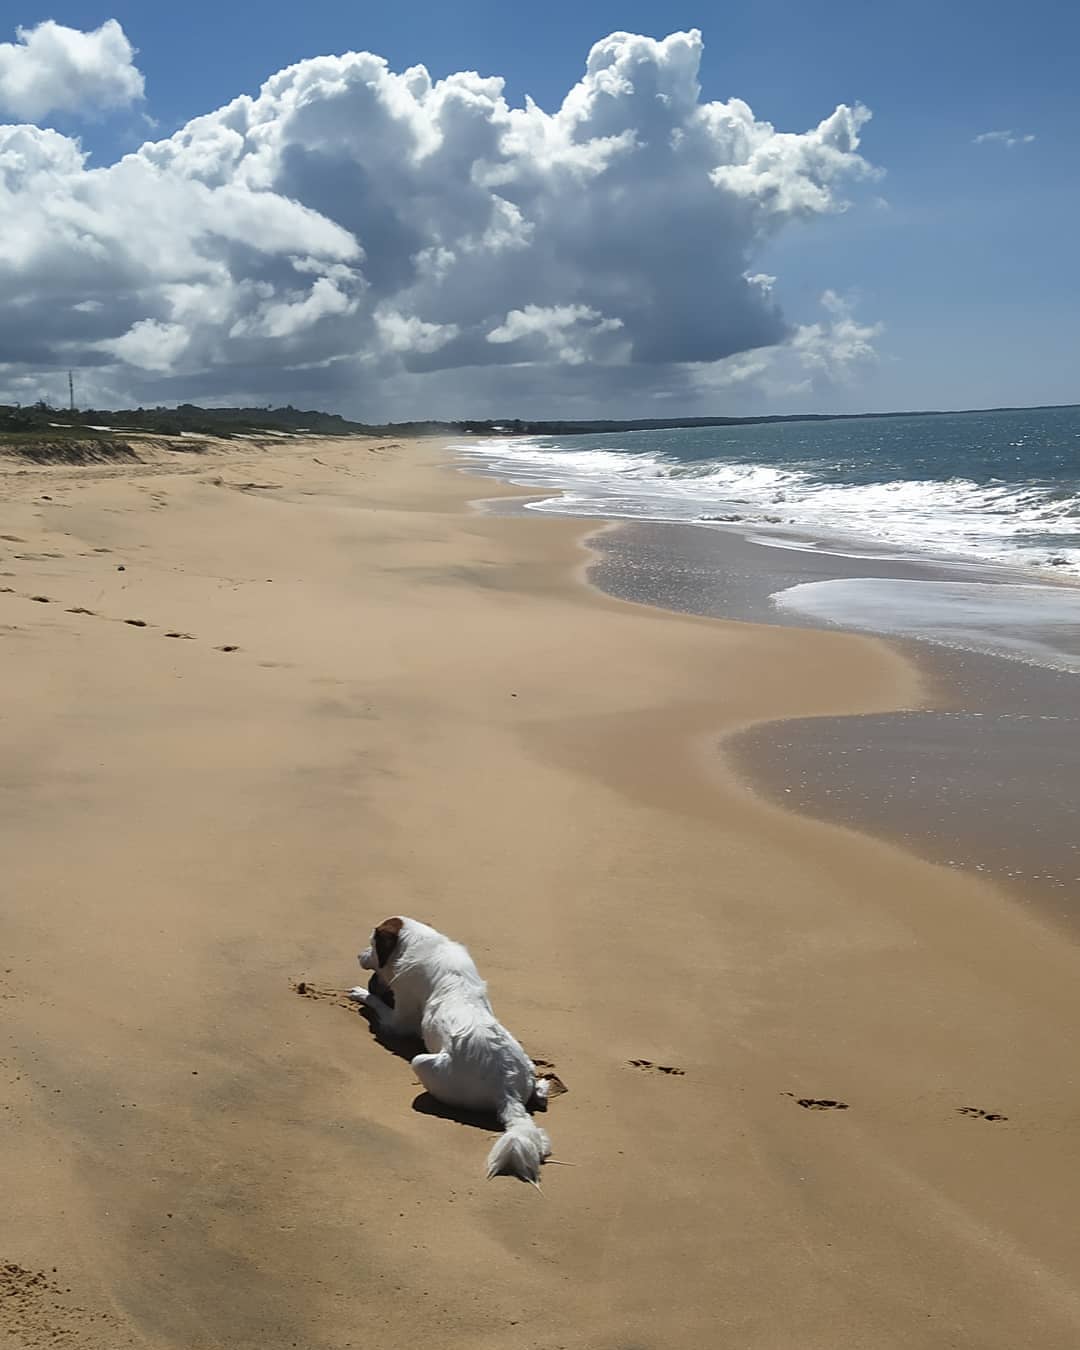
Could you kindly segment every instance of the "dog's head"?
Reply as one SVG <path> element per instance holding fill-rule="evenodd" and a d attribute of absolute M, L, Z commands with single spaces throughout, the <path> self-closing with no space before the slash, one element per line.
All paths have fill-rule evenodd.
<path fill-rule="evenodd" d="M 385 920 L 373 930 L 370 946 L 358 957 L 361 967 L 366 970 L 382 971 L 393 961 L 398 951 L 405 922 L 403 918 L 396 916 Z"/>

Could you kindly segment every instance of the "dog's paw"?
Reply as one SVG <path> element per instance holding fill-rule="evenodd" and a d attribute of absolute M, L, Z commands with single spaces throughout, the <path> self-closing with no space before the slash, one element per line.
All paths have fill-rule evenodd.
<path fill-rule="evenodd" d="M 545 1104 L 554 1097 L 564 1094 L 569 1091 L 563 1082 L 552 1072 L 545 1072 L 535 1077 L 534 1089 L 535 1095 L 538 1101 Z"/>
<path fill-rule="evenodd" d="M 359 1003 L 368 1003 L 370 996 L 368 990 L 361 986 L 351 988 L 347 992 L 347 997 Z"/>

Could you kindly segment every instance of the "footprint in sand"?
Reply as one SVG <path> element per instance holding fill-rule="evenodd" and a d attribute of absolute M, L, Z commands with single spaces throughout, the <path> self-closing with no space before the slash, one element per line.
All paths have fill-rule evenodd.
<path fill-rule="evenodd" d="M 97 612 L 84 606 L 73 606 L 67 608 L 65 612 L 75 615 L 100 617 Z M 147 621 L 136 618 L 128 618 L 121 621 L 125 625 L 142 629 L 154 626 Z M 166 638 L 185 640 L 194 640 L 193 634 L 180 631 L 169 631 L 165 633 Z M 30 596 L 31 600 L 41 603 L 52 603 L 51 598 L 46 596 Z M 232 645 L 226 645 L 216 649 L 225 652 L 233 652 L 239 650 L 238 646 Z M 0 593 L 15 593 L 12 587 L 0 587 Z"/>
<path fill-rule="evenodd" d="M 791 1098 L 801 1107 L 810 1110 L 846 1110 L 850 1109 L 847 1103 L 832 1099 L 796 1098 L 792 1092 L 785 1092 L 781 1094 Z"/>
<path fill-rule="evenodd" d="M 999 1113 L 988 1112 L 980 1108 L 972 1107 L 962 1107 L 957 1109 L 957 1113 L 963 1115 L 973 1118 L 994 1122 L 1008 1121 L 1008 1117 Z"/>
<path fill-rule="evenodd" d="M 644 1059 L 632 1059 L 627 1061 L 629 1065 L 645 1072 L 651 1072 L 675 1076 L 685 1076 L 685 1071 L 679 1067 L 660 1065 Z"/>

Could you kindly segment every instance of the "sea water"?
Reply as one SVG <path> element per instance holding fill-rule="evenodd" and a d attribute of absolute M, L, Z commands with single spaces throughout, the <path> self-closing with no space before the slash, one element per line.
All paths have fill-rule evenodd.
<path fill-rule="evenodd" d="M 902 585 L 869 576 L 865 585 L 810 583 L 776 594 L 775 606 L 846 626 L 924 637 L 1075 670 L 1080 622 L 1080 588 L 1039 583 L 1080 580 L 1080 406 L 1068 407 L 657 430 L 579 436 L 484 439 L 457 447 L 472 465 L 515 483 L 560 491 L 529 502 L 527 510 L 582 516 L 696 523 L 704 528 L 736 530 L 759 542 L 841 553 L 848 557 L 919 556 L 955 564 L 956 582 L 934 579 Z M 957 586 L 984 586 L 973 565 L 1018 569 L 992 592 L 961 592 Z"/>

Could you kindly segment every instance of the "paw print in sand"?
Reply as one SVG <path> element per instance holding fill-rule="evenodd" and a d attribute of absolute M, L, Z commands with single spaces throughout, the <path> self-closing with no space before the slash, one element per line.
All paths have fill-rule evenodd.
<path fill-rule="evenodd" d="M 785 1092 L 782 1094 L 795 1101 L 800 1107 L 810 1110 L 850 1110 L 849 1104 L 835 1099 L 819 1099 L 806 1097 L 796 1098 L 792 1092 Z"/>
<path fill-rule="evenodd" d="M 685 1076 L 685 1071 L 681 1068 L 656 1064 L 645 1059 L 633 1059 L 626 1062 L 631 1066 L 645 1072 L 656 1073 L 672 1076 Z"/>

